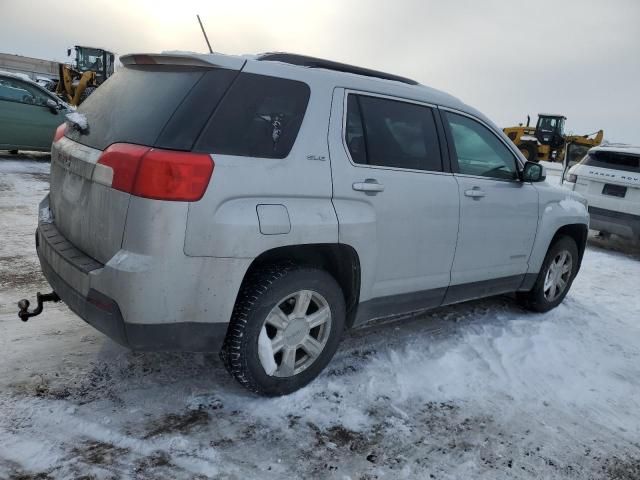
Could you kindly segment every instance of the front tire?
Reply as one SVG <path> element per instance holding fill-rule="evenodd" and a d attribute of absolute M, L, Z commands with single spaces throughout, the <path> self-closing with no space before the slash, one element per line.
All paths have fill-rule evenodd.
<path fill-rule="evenodd" d="M 246 388 L 261 395 L 274 396 L 289 394 L 303 387 L 316 378 L 332 358 L 339 344 L 345 325 L 345 302 L 342 290 L 334 278 L 324 270 L 311 267 L 299 267 L 287 265 L 265 267 L 253 273 L 244 281 L 235 306 L 221 355 L 226 368 L 237 381 Z"/>
<path fill-rule="evenodd" d="M 551 310 L 561 303 L 567 294 L 576 275 L 578 269 L 579 255 L 576 243 L 573 239 L 567 236 L 562 236 L 550 246 L 533 288 L 531 291 L 518 293 L 517 297 L 520 303 L 527 309 L 538 312 L 545 312 Z"/>

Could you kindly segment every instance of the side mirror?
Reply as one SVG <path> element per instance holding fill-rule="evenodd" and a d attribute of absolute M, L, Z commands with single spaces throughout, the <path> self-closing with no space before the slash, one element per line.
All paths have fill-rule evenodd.
<path fill-rule="evenodd" d="M 539 163 L 528 161 L 525 164 L 522 176 L 523 181 L 528 182 L 543 182 L 546 178 L 546 174 L 544 166 Z"/>
<path fill-rule="evenodd" d="M 60 104 L 49 98 L 46 102 L 46 106 L 48 107 L 52 114 L 59 114 Z"/>

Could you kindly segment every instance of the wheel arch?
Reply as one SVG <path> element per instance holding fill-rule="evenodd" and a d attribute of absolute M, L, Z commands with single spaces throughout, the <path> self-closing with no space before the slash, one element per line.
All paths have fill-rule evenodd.
<path fill-rule="evenodd" d="M 354 248 L 349 245 L 340 243 L 325 243 L 323 244 L 314 244 L 292 245 L 274 248 L 262 253 L 252 261 L 244 277 L 245 280 L 255 271 L 268 265 L 287 263 L 317 267 L 326 271 L 334 277 L 344 293 L 347 316 L 345 323 L 347 328 L 353 327 L 360 295 L 361 276 L 360 261 L 358 254 Z"/>

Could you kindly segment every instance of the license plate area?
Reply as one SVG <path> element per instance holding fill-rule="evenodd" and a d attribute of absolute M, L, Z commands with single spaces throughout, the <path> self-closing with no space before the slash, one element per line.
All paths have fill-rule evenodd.
<path fill-rule="evenodd" d="M 602 191 L 602 194 L 616 197 L 620 198 L 624 198 L 626 194 L 627 187 L 618 185 L 609 184 L 605 184 Z"/>

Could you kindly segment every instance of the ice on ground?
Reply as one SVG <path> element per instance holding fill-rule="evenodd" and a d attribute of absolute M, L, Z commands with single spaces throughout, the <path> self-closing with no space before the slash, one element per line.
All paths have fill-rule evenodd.
<path fill-rule="evenodd" d="M 252 396 L 229 377 L 216 355 L 131 352 L 113 343 L 72 314 L 63 304 L 47 305 L 44 314 L 23 324 L 17 319 L 15 301 L 47 288 L 37 268 L 33 240 L 39 201 L 46 192 L 46 176 L 38 162 L 25 162 L 19 170 L 13 162 L 0 162 L 0 478 L 204 478 L 295 478 L 364 479 L 383 478 L 492 479 L 640 479 L 640 298 L 637 287 L 640 276 L 640 255 L 620 244 L 591 239 L 580 273 L 563 305 L 543 315 L 523 311 L 508 297 L 499 297 L 446 308 L 392 322 L 388 321 L 350 332 L 324 373 L 307 387 L 287 397 L 268 399 Z"/>

